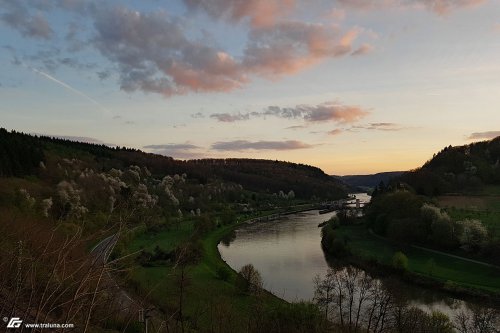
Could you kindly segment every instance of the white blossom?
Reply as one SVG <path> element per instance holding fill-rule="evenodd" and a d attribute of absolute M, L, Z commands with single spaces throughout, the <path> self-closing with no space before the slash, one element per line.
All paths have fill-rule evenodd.
<path fill-rule="evenodd" d="M 42 200 L 41 205 L 42 212 L 45 217 L 48 217 L 49 215 L 49 211 L 51 208 L 53 204 L 53 202 L 52 197 L 48 197 L 50 198 L 44 199 Z"/>
<path fill-rule="evenodd" d="M 112 213 L 113 212 L 115 207 L 116 199 L 112 194 L 109 198 L 110 208 L 110 213 Z"/>
<path fill-rule="evenodd" d="M 137 204 L 143 207 L 144 208 L 151 208 L 155 206 L 158 200 L 158 198 L 156 195 L 152 195 L 148 193 L 147 185 L 140 183 L 137 188 L 133 195 L 133 197 Z"/>
<path fill-rule="evenodd" d="M 36 199 L 30 195 L 28 191 L 27 190 L 22 188 L 19 191 L 23 197 L 23 198 L 27 203 L 30 208 L 34 206 L 36 202 Z"/>
<path fill-rule="evenodd" d="M 69 214 L 79 218 L 88 212 L 87 208 L 81 204 L 80 191 L 76 187 L 76 183 L 72 182 L 70 183 L 66 181 L 61 181 L 57 186 L 57 192 L 60 199 L 63 205 L 69 204 L 70 209 Z"/>

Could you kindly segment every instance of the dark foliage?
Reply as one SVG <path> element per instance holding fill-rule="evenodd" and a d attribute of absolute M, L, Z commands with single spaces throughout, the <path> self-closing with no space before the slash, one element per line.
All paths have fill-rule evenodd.
<path fill-rule="evenodd" d="M 32 174 L 35 170 L 45 159 L 40 138 L 13 131 L 9 133 L 6 129 L 0 128 L 0 176 L 22 176 Z"/>

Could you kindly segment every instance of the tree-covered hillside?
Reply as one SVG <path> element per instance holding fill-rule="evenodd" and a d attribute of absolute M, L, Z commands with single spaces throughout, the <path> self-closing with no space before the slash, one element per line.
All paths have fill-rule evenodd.
<path fill-rule="evenodd" d="M 318 168 L 306 165 L 287 162 L 257 159 L 204 159 L 184 161 L 178 160 L 165 156 L 147 153 L 134 149 L 77 142 L 55 138 L 33 136 L 15 132 L 9 132 L 4 129 L 0 129 L 0 154 L 2 158 L 0 162 L 0 175 L 7 176 L 21 176 L 36 172 L 37 167 L 46 159 L 46 155 L 51 154 L 62 157 L 80 159 L 84 157 L 93 161 L 101 170 L 120 169 L 133 165 L 145 167 L 154 175 L 177 174 L 187 174 L 201 184 L 205 184 L 215 179 L 237 183 L 250 190 L 272 194 L 282 191 L 287 193 L 293 191 L 296 197 L 306 199 L 335 199 L 345 196 L 346 188 L 343 183 L 333 177 L 327 175 Z"/>
<path fill-rule="evenodd" d="M 407 184 L 414 188 L 417 193 L 429 196 L 452 192 L 471 192 L 480 190 L 485 185 L 500 185 L 500 137 L 489 141 L 478 142 L 467 145 L 454 147 L 448 146 L 435 155 L 432 159 L 425 163 L 422 167 L 402 175 L 398 180 Z"/>

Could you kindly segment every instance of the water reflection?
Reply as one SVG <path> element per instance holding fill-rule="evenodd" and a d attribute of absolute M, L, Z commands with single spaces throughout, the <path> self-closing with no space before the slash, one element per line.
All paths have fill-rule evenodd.
<path fill-rule="evenodd" d="M 317 211 L 311 211 L 283 217 L 278 220 L 261 222 L 243 226 L 219 244 L 219 250 L 223 259 L 237 271 L 246 264 L 251 263 L 258 269 L 262 276 L 265 288 L 280 297 L 288 301 L 311 300 L 314 296 L 314 285 L 313 280 L 316 275 L 325 276 L 330 266 L 325 257 L 320 244 L 321 235 L 318 224 L 330 218 L 334 213 L 319 215 Z M 411 305 L 428 311 L 439 310 L 447 314 L 452 315 L 465 306 L 465 302 L 442 295 L 443 294 L 409 285 L 395 279 L 389 283 L 392 288 L 396 288 L 398 293 L 404 296 Z M 367 196 L 363 197 L 357 196 L 364 201 L 370 200 Z"/>
<path fill-rule="evenodd" d="M 317 225 L 335 214 L 333 213 L 319 215 L 317 210 L 286 216 L 279 220 L 260 222 L 251 225 L 247 225 L 235 231 L 235 240 L 229 244 L 225 241 L 219 245 L 219 250 L 223 259 L 232 267 L 238 271 L 245 264 L 252 263 L 259 271 L 263 278 L 265 288 L 283 298 L 290 301 L 311 299 L 314 292 L 313 279 L 317 274 L 324 275 L 328 269 L 320 243 L 320 229 Z"/>

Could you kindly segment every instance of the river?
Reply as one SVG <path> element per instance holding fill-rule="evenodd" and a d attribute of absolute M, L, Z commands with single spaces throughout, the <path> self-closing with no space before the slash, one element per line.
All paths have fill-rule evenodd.
<path fill-rule="evenodd" d="M 261 274 L 265 289 L 279 297 L 288 301 L 312 300 L 314 293 L 314 287 L 313 280 L 316 275 L 324 276 L 330 266 L 326 260 L 320 244 L 321 234 L 317 224 L 329 219 L 335 212 L 319 215 L 316 210 L 281 217 L 276 220 L 245 225 L 237 229 L 231 239 L 221 242 L 218 247 L 222 257 L 232 268 L 238 271 L 242 266 L 250 263 L 254 265 Z M 463 301 L 451 298 L 443 294 L 417 287 L 402 284 L 402 289 L 411 304 L 428 311 L 439 310 L 449 315 L 452 315 L 467 304 Z M 362 202 L 368 202 L 370 197 L 364 193 L 355 195 Z"/>

